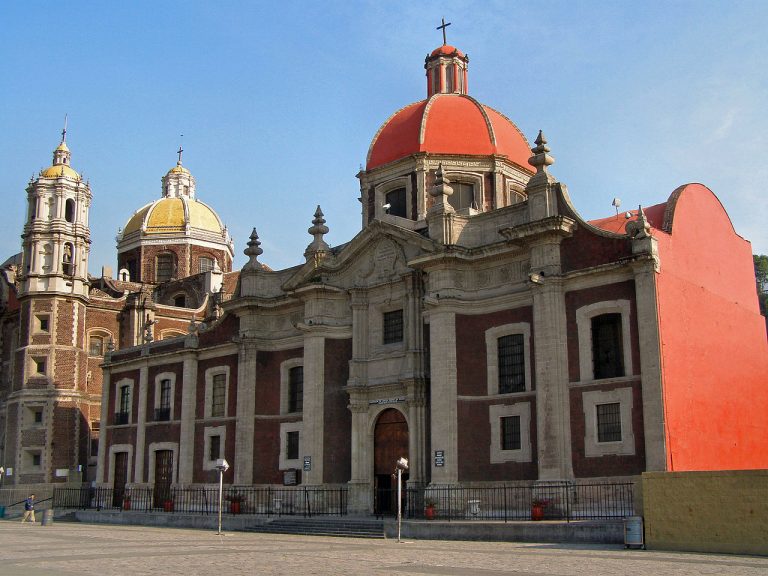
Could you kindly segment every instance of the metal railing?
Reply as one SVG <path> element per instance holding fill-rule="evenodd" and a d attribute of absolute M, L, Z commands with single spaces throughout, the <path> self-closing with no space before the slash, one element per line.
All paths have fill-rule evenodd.
<path fill-rule="evenodd" d="M 215 487 L 188 488 L 170 488 L 159 490 L 155 487 L 118 489 L 110 488 L 54 488 L 53 507 L 64 508 L 197 514 L 214 514 L 218 512 L 219 492 Z M 324 515 L 342 516 L 347 514 L 347 488 L 293 488 L 229 487 L 223 491 L 222 514 L 252 514 L 274 516 L 292 515 L 306 517 Z"/>
<path fill-rule="evenodd" d="M 622 518 L 634 515 L 634 486 L 631 482 L 578 484 L 567 482 L 550 482 L 525 485 L 474 487 L 440 486 L 410 487 L 403 490 L 403 517 L 411 519 L 434 518 L 440 520 L 490 520 L 501 521 L 542 519 L 547 520 L 585 520 Z M 383 516 L 394 514 L 397 507 L 396 490 L 380 490 L 374 497 L 374 508 L 377 514 Z"/>

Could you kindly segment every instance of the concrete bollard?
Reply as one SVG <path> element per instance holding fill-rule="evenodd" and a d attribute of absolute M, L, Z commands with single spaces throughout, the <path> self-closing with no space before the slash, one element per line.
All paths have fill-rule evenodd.
<path fill-rule="evenodd" d="M 41 523 L 42 526 L 46 526 L 53 523 L 54 513 L 53 509 L 47 509 L 43 511 Z"/>

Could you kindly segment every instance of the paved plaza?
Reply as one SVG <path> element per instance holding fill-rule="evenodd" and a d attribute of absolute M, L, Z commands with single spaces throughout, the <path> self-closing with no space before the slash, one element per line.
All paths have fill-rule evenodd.
<path fill-rule="evenodd" d="M 0 576 L 76 575 L 80 576 L 207 575 L 335 575 L 475 575 L 482 576 L 527 575 L 533 576 L 672 575 L 678 576 L 712 574 L 755 576 L 768 574 L 768 557 L 735 556 L 627 550 L 621 546 L 437 541 L 406 541 L 276 535 L 234 532 L 219 536 L 210 531 L 131 526 L 116 526 L 58 522 L 48 526 L 34 525 L 8 520 L 0 522 Z"/>

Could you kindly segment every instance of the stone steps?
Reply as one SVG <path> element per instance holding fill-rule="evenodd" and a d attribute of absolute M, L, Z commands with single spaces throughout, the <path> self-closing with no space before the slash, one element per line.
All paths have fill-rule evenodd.
<path fill-rule="evenodd" d="M 367 520 L 327 519 L 280 518 L 249 526 L 245 530 L 253 532 L 287 534 L 366 538 L 384 538 L 384 529 L 382 521 Z"/>

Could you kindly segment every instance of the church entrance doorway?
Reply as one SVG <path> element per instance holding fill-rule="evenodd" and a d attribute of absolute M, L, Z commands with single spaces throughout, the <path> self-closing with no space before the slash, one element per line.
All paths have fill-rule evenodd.
<path fill-rule="evenodd" d="M 173 476 L 173 450 L 159 450 L 155 452 L 154 487 L 154 507 L 172 508 L 172 501 L 171 488 Z"/>
<path fill-rule="evenodd" d="M 397 507 L 397 490 L 395 471 L 395 464 L 398 458 L 403 457 L 408 458 L 409 435 L 407 423 L 403 414 L 398 410 L 390 408 L 385 410 L 379 415 L 374 430 L 374 512 L 378 515 L 391 515 L 396 513 Z M 407 470 L 403 475 L 404 485 L 408 477 Z"/>

